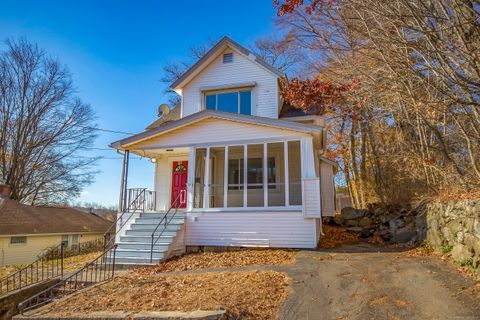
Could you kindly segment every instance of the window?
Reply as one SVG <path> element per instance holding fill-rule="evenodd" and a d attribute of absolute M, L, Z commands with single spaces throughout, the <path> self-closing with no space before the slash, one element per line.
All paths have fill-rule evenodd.
<path fill-rule="evenodd" d="M 232 63 L 233 61 L 233 53 L 225 53 L 223 56 L 223 63 Z"/>
<path fill-rule="evenodd" d="M 25 244 L 27 243 L 27 237 L 25 236 L 12 236 L 14 237 L 10 237 L 10 244 L 14 245 Z"/>
<path fill-rule="evenodd" d="M 73 246 L 78 246 L 79 242 L 80 235 L 76 234 L 73 234 L 69 235 L 62 235 L 62 239 L 61 243 L 65 245 L 63 246 L 70 248 Z"/>
<path fill-rule="evenodd" d="M 210 93 L 205 95 L 205 108 L 208 110 L 214 110 L 226 112 L 237 113 L 248 115 L 251 115 L 251 90 L 245 91 L 236 91 L 217 93 Z"/>

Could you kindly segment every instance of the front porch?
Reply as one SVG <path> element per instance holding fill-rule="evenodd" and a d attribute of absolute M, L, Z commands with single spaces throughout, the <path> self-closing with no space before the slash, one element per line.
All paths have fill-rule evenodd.
<path fill-rule="evenodd" d="M 151 223 L 148 227 L 152 239 L 157 239 L 156 231 L 168 228 L 168 218 L 181 214 L 183 218 L 182 234 L 174 237 L 169 247 L 204 246 L 241 246 L 311 248 L 315 247 L 320 233 L 320 189 L 317 152 L 318 136 L 299 131 L 298 127 L 311 129 L 311 126 L 294 124 L 296 130 L 238 122 L 209 118 L 164 132 L 154 137 L 131 143 L 123 143 L 119 149 L 124 152 L 120 208 L 124 218 L 134 214 L 133 219 L 119 227 L 126 233 L 131 233 L 130 226 L 138 228 L 137 221 L 147 221 L 149 213 L 160 218 L 157 224 Z M 152 191 L 128 191 L 128 163 L 130 153 L 148 158 L 155 164 L 154 187 Z M 275 120 L 283 126 L 284 121 Z M 122 235 L 116 240 L 122 242 Z"/>

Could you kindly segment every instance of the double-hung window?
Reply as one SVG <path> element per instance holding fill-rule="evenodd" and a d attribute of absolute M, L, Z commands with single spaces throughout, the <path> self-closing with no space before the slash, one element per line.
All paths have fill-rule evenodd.
<path fill-rule="evenodd" d="M 213 93 L 205 93 L 205 108 L 208 110 L 214 110 L 226 112 L 236 113 L 240 114 L 251 115 L 252 103 L 251 90 L 240 90 L 236 91 L 232 91 Z"/>

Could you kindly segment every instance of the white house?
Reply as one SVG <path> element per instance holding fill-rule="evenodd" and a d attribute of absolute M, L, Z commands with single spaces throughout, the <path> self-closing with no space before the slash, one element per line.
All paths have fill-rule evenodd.
<path fill-rule="evenodd" d="M 316 248 L 321 232 L 321 216 L 334 215 L 334 197 L 333 174 L 335 164 L 324 157 L 326 140 L 323 120 L 320 116 L 305 114 L 283 102 L 280 95 L 280 79 L 284 74 L 229 38 L 224 37 L 170 87 L 181 96 L 181 101 L 173 110 L 163 109 L 163 114 L 143 132 L 115 142 L 110 145 L 125 154 L 122 178 L 121 203 L 116 235 L 118 263 L 156 262 L 176 251 L 182 251 L 189 246 L 232 246 Z M 155 163 L 154 190 L 128 189 L 128 158 L 130 153 L 150 158 Z"/>

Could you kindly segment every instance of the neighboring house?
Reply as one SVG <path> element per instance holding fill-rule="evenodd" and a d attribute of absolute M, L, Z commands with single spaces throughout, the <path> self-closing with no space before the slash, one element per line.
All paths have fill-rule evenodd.
<path fill-rule="evenodd" d="M 160 247 L 155 248 L 157 260 L 169 253 L 173 242 L 176 249 L 191 246 L 239 246 L 316 248 L 321 232 L 321 217 L 335 214 L 333 178 L 335 163 L 325 158 L 326 134 L 324 119 L 312 113 L 308 114 L 293 108 L 281 99 L 280 80 L 284 74 L 230 38 L 224 37 L 197 62 L 172 84 L 171 88 L 181 96 L 181 102 L 169 112 L 165 112 L 143 132 L 112 143 L 111 147 L 125 153 L 120 204 L 124 212 L 147 208 L 161 213 L 178 206 L 182 212 L 178 227 L 165 228 L 171 238 L 163 234 Z M 119 229 L 117 257 L 124 262 L 145 262 L 145 251 L 150 252 L 151 234 L 162 215 L 136 214 Z M 155 161 L 154 190 L 141 195 L 139 190 L 127 190 L 128 156 L 130 152 Z"/>
<path fill-rule="evenodd" d="M 95 215 L 66 207 L 40 207 L 25 205 L 8 198 L 4 193 L 0 198 L 0 266 L 9 265 L 26 264 L 32 262 L 43 252 L 50 247 L 58 245 L 64 241 L 68 248 L 84 242 L 96 239 L 102 239 L 104 234 L 112 223 Z"/>

